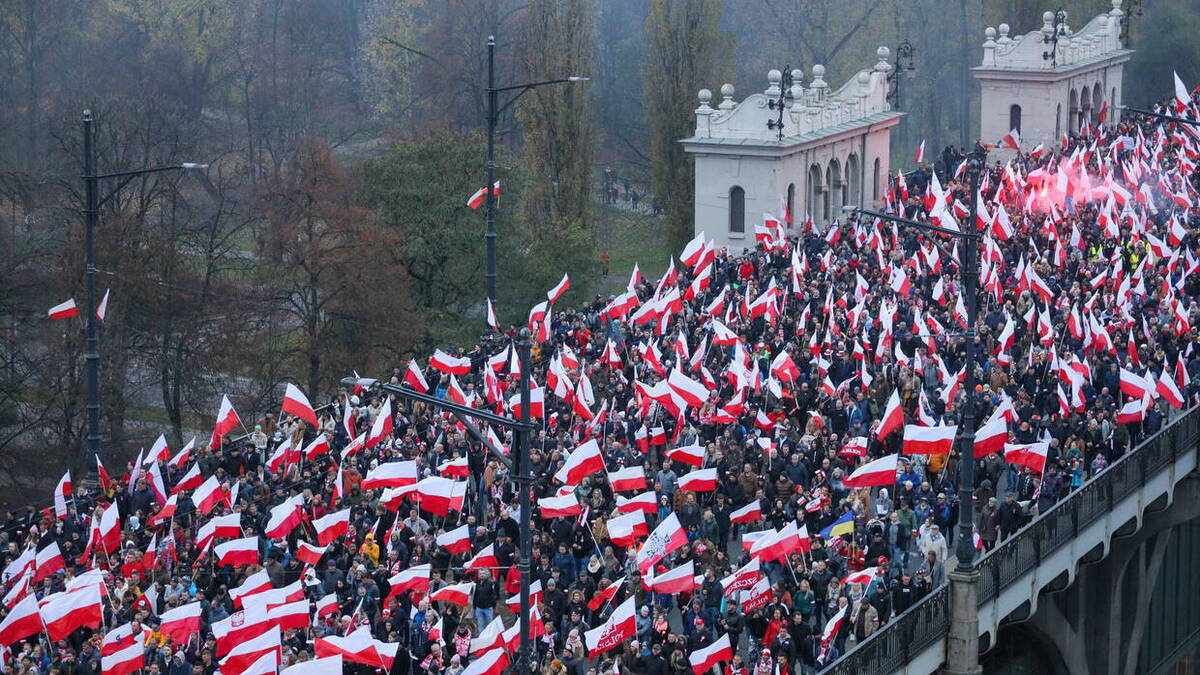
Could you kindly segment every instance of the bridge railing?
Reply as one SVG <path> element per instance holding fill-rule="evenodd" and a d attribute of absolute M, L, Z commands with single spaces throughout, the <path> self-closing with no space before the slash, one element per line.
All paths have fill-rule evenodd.
<path fill-rule="evenodd" d="M 1166 426 L 1034 519 L 976 562 L 980 575 L 978 601 L 980 605 L 995 598 L 1002 590 L 1039 564 L 1041 560 L 1077 535 L 1079 531 L 1112 509 L 1113 505 L 1140 487 L 1165 466 L 1176 460 L 1180 452 L 1200 441 L 1200 405 L 1186 411 Z M 822 671 L 839 675 L 878 674 L 897 672 L 916 654 L 949 632 L 949 586 L 943 584 Z"/>

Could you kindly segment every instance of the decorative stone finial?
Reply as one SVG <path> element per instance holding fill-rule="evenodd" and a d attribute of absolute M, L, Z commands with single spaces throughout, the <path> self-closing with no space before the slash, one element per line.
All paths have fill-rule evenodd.
<path fill-rule="evenodd" d="M 1054 20 L 1055 16 L 1053 12 L 1047 11 L 1043 15 L 1043 24 L 1041 31 L 1047 35 L 1053 34 L 1054 30 Z"/>
<path fill-rule="evenodd" d="M 710 90 L 705 88 L 698 91 L 698 96 L 701 107 L 708 107 L 712 97 L 712 94 Z"/>
<path fill-rule="evenodd" d="M 1110 16 L 1115 17 L 1121 17 L 1124 13 L 1121 8 L 1122 0 L 1112 0 L 1111 5 L 1112 5 L 1112 9 L 1109 14 Z"/>
<path fill-rule="evenodd" d="M 765 93 L 768 96 L 776 97 L 780 95 L 781 89 L 782 74 L 780 70 L 776 69 L 771 69 L 768 73 L 768 88 Z"/>
<path fill-rule="evenodd" d="M 813 79 L 810 86 L 813 91 L 817 101 L 823 100 L 824 96 L 824 89 L 828 86 L 824 80 L 825 68 L 822 64 L 817 64 L 812 67 Z"/>
<path fill-rule="evenodd" d="M 724 83 L 721 88 L 721 93 L 723 97 L 723 101 L 719 104 L 719 108 L 723 110 L 728 110 L 735 107 L 734 99 L 735 89 L 733 85 L 729 83 Z"/>
<path fill-rule="evenodd" d="M 1009 35 L 1011 30 L 1009 24 L 1005 23 L 1002 23 L 998 25 L 999 35 L 998 44 L 1005 45 L 1009 44 L 1012 41 Z"/>

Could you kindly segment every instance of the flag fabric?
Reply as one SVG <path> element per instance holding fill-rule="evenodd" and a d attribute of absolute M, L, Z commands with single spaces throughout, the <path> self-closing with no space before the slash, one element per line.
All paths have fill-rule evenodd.
<path fill-rule="evenodd" d="M 951 451 L 957 430 L 957 426 L 953 425 L 928 427 L 916 425 L 906 425 L 904 429 L 903 452 L 907 455 L 913 455 L 922 454 L 926 455 L 947 454 Z"/>
<path fill-rule="evenodd" d="M 828 542 L 834 537 L 853 533 L 855 528 L 853 512 L 847 512 L 840 517 L 820 532 L 820 537 Z"/>
<path fill-rule="evenodd" d="M 1005 462 L 1027 467 L 1037 474 L 1041 474 L 1044 468 L 1048 451 L 1048 444 L 1044 442 L 1037 442 L 1029 444 L 1006 444 L 1004 451 Z"/>
<path fill-rule="evenodd" d="M 343 658 L 339 653 L 327 657 L 311 659 L 280 670 L 278 675 L 341 675 L 344 671 Z"/>
<path fill-rule="evenodd" d="M 726 633 L 709 645 L 691 653 L 688 658 L 694 675 L 702 675 L 711 670 L 719 664 L 726 661 L 731 661 L 734 656 L 729 633 Z"/>
<path fill-rule="evenodd" d="M 556 480 L 566 485 L 578 485 L 584 477 L 605 470 L 603 458 L 598 444 L 595 439 L 589 439 L 570 452 L 564 464 L 554 476 Z"/>
<path fill-rule="evenodd" d="M 165 634 L 174 641 L 181 644 L 186 643 L 191 634 L 200 630 L 201 620 L 202 603 L 197 601 L 165 611 L 160 616 L 161 623 L 159 631 Z"/>
<path fill-rule="evenodd" d="M 240 419 L 227 395 L 223 395 L 216 419 L 210 443 L 210 449 L 215 449 L 220 447 L 221 439 L 240 424 Z"/>
<path fill-rule="evenodd" d="M 585 641 L 589 653 L 589 657 L 593 658 L 618 646 L 636 634 L 635 611 L 635 598 L 631 596 L 619 606 L 607 620 L 599 626 L 585 632 Z"/>
<path fill-rule="evenodd" d="M 30 593 L 13 607 L 0 623 L 0 646 L 7 647 L 26 637 L 33 635 L 41 631 L 43 627 L 42 618 L 39 612 L 38 597 Z"/>
<path fill-rule="evenodd" d="M 891 454 L 867 463 L 855 470 L 851 475 L 844 479 L 843 484 L 849 487 L 861 487 L 894 485 L 896 478 L 896 473 L 898 469 L 898 454 Z"/>
<path fill-rule="evenodd" d="M 79 311 L 73 298 L 48 309 L 48 315 L 50 319 L 65 319 L 79 316 Z"/>
<path fill-rule="evenodd" d="M 317 416 L 306 395 L 297 387 L 291 383 L 286 383 L 286 390 L 282 406 L 282 411 L 296 416 L 308 422 L 312 427 L 316 428 L 318 424 Z"/>
<path fill-rule="evenodd" d="M 76 629 L 83 627 L 97 628 L 101 625 L 103 617 L 100 585 L 91 585 L 73 592 L 66 592 L 57 596 L 41 608 L 41 613 L 47 634 L 51 641 L 57 641 L 65 638 Z"/>
<path fill-rule="evenodd" d="M 483 204 L 489 191 L 486 186 L 473 193 L 468 200 L 467 205 L 470 209 L 477 210 Z M 500 182 L 495 180 L 491 193 L 498 196 L 500 193 Z"/>
<path fill-rule="evenodd" d="M 680 523 L 676 514 L 672 512 L 659 523 L 638 552 L 636 559 L 637 565 L 644 573 L 670 553 L 685 545 L 688 541 L 686 532 Z"/>

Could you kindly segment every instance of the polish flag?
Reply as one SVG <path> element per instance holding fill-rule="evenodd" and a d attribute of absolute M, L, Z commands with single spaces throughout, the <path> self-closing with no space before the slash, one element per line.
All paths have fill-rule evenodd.
<path fill-rule="evenodd" d="M 488 544 L 463 565 L 465 571 L 488 569 L 489 571 L 499 566 L 494 550 L 494 544 Z"/>
<path fill-rule="evenodd" d="M 750 503 L 730 513 L 729 516 L 731 523 L 746 523 L 758 521 L 763 518 L 760 500 L 755 500 Z"/>
<path fill-rule="evenodd" d="M 234 566 L 256 564 L 260 561 L 259 557 L 258 536 L 252 536 L 233 540 L 215 546 L 214 551 L 217 557 L 217 564 Z"/>
<path fill-rule="evenodd" d="M 346 509 L 328 514 L 311 522 L 317 534 L 318 545 L 324 546 L 335 540 L 339 536 L 345 535 L 348 531 L 350 509 Z"/>
<path fill-rule="evenodd" d="M 201 513 L 205 515 L 209 514 L 215 506 L 222 502 L 229 503 L 231 496 L 227 490 L 223 487 L 215 475 L 211 476 L 192 493 L 191 499 Z"/>
<path fill-rule="evenodd" d="M 624 468 L 614 472 L 609 472 L 607 476 L 612 490 L 616 492 L 622 491 L 643 490 L 646 488 L 646 481 L 644 468 L 640 466 L 633 466 Z"/>
<path fill-rule="evenodd" d="M 510 659 L 505 649 L 497 648 L 486 652 L 474 660 L 462 671 L 460 675 L 501 675 L 509 665 Z"/>
<path fill-rule="evenodd" d="M 194 464 L 187 472 L 176 484 L 170 491 L 171 496 L 184 491 L 197 489 L 206 484 L 200 472 L 199 464 Z M 208 479 L 208 481 L 219 488 L 219 484 L 214 476 Z M 205 495 L 201 495 L 198 497 L 194 494 L 194 502 L 198 499 L 203 499 Z"/>
<path fill-rule="evenodd" d="M 708 389 L 701 383 L 690 378 L 677 368 L 671 371 L 667 382 L 669 387 L 692 407 L 700 407 L 707 400 L 709 393 Z"/>
<path fill-rule="evenodd" d="M 240 672 L 240 675 L 276 675 L 280 664 L 280 655 L 273 651 L 268 651 L 263 653 L 260 657 Z"/>
<path fill-rule="evenodd" d="M 1129 424 L 1143 421 L 1145 417 L 1145 413 L 1151 405 L 1151 398 L 1148 396 L 1139 400 L 1132 400 L 1128 402 L 1118 411 L 1116 420 L 1118 424 Z"/>
<path fill-rule="evenodd" d="M 280 671 L 278 675 L 340 675 L 344 672 L 343 657 L 339 654 L 322 658 L 313 659 L 291 666 Z"/>
<path fill-rule="evenodd" d="M 627 581 L 627 577 L 623 576 L 618 580 L 610 584 L 606 587 L 598 591 L 594 597 L 586 604 L 590 611 L 595 611 L 612 600 Z"/>
<path fill-rule="evenodd" d="M 36 595 L 30 594 L 16 604 L 0 623 L 0 646 L 7 647 L 26 637 L 39 633 L 42 629 L 42 618 L 39 612 L 39 603 Z"/>
<path fill-rule="evenodd" d="M 152 462 L 165 461 L 170 458 L 170 449 L 164 434 L 160 434 L 147 455 L 145 461 L 147 463 Z"/>
<path fill-rule="evenodd" d="M 471 549 L 469 525 L 464 525 L 452 530 L 436 536 L 436 544 L 444 548 L 452 554 L 464 553 Z"/>
<path fill-rule="evenodd" d="M 68 516 L 67 503 L 67 499 L 71 498 L 73 489 L 69 469 L 60 480 L 55 489 L 53 496 L 55 514 L 58 519 L 64 519 Z"/>
<path fill-rule="evenodd" d="M 593 658 L 622 644 L 636 634 L 635 609 L 635 598 L 631 596 L 621 604 L 605 622 L 596 628 L 585 632 L 585 641 L 589 651 L 589 657 Z"/>
<path fill-rule="evenodd" d="M 267 605 L 253 605 L 235 613 L 223 620 L 213 623 L 210 628 L 217 641 L 217 656 L 223 656 L 231 651 L 237 645 L 268 632 L 273 627 L 267 617 Z"/>
<path fill-rule="evenodd" d="M 848 487 L 886 486 L 895 484 L 899 454 L 892 454 L 873 460 L 855 470 L 851 475 L 844 479 L 843 484 Z"/>
<path fill-rule="evenodd" d="M 1001 139 L 1000 146 L 1020 152 L 1020 135 L 1017 129 L 1013 129 Z"/>
<path fill-rule="evenodd" d="M 195 436 L 184 446 L 182 450 L 174 456 L 168 462 L 168 466 L 177 469 L 182 468 L 189 460 L 192 452 L 195 446 Z M 107 472 L 102 473 L 107 474 Z"/>
<path fill-rule="evenodd" d="M 221 672 L 242 673 L 248 670 L 251 665 L 265 655 L 272 655 L 277 668 L 280 659 L 281 641 L 281 632 L 279 626 L 273 624 L 268 630 L 257 636 L 239 643 L 231 648 L 227 654 L 220 662 Z"/>
<path fill-rule="evenodd" d="M 161 624 L 159 631 L 168 636 L 172 641 L 182 644 L 186 643 L 192 634 L 200 630 L 201 622 L 202 603 L 197 601 L 162 612 L 160 616 Z"/>
<path fill-rule="evenodd" d="M 562 279 L 554 288 L 547 292 L 548 301 L 552 304 L 566 291 L 570 288 L 570 281 L 568 275 L 565 273 Z"/>
<path fill-rule="evenodd" d="M 705 647 L 691 653 L 689 659 L 694 675 L 702 675 L 711 670 L 722 662 L 731 661 L 733 657 L 733 651 L 729 634 L 725 633 L 721 637 Z"/>
<path fill-rule="evenodd" d="M 155 514 L 151 516 L 147 522 L 151 526 L 156 526 L 161 522 L 172 518 L 175 514 L 177 506 L 178 494 L 172 494 L 165 502 L 161 509 Z"/>
<path fill-rule="evenodd" d="M 114 488 L 115 484 L 111 477 L 105 468 L 97 455 L 95 455 L 100 487 L 102 491 L 107 492 Z"/>
<path fill-rule="evenodd" d="M 469 357 L 456 357 L 446 353 L 440 349 L 436 349 L 429 362 L 430 366 L 446 374 L 461 375 L 469 373 L 471 368 L 471 362 Z"/>
<path fill-rule="evenodd" d="M 1002 452 L 1008 437 L 1008 430 L 1007 423 L 1003 416 L 993 416 L 975 433 L 974 456 L 978 458 L 996 452 Z"/>
<path fill-rule="evenodd" d="M 645 513 L 657 513 L 657 499 L 655 491 L 647 491 L 627 499 L 619 495 L 616 496 L 616 510 L 626 513 L 637 511 L 641 511 Z"/>
<path fill-rule="evenodd" d="M 455 481 L 437 476 L 430 476 L 423 479 L 416 484 L 416 491 L 420 501 L 420 508 L 436 515 L 445 517 L 451 508 L 455 490 Z"/>
<path fill-rule="evenodd" d="M 794 520 L 789 520 L 778 532 L 774 532 L 772 536 L 760 538 L 749 551 L 751 557 L 756 557 L 767 562 L 786 559 L 787 556 L 801 549 L 800 532 Z M 805 539 L 807 539 L 807 533 L 805 529 Z"/>
<path fill-rule="evenodd" d="M 827 647 L 833 640 L 840 631 L 846 619 L 846 615 L 850 608 L 849 603 L 828 620 L 823 630 L 820 642 L 823 647 Z"/>
<path fill-rule="evenodd" d="M 261 570 L 246 578 L 241 585 L 229 591 L 229 595 L 235 607 L 239 607 L 243 606 L 243 601 L 248 598 L 268 591 L 272 589 L 271 579 L 265 570 Z"/>
<path fill-rule="evenodd" d="M 49 545 L 37 552 L 35 558 L 35 570 L 31 583 L 36 584 L 53 574 L 65 570 L 65 562 L 61 553 L 58 543 L 52 541 Z"/>
<path fill-rule="evenodd" d="M 101 665 L 103 675 L 124 675 L 135 672 L 144 667 L 144 660 L 145 648 L 140 641 L 134 641 L 130 645 L 107 654 L 102 654 Z"/>
<path fill-rule="evenodd" d="M 468 478 L 470 473 L 468 457 L 459 457 L 461 458 L 452 459 L 442 463 L 438 467 L 438 471 L 443 477 L 458 478 Z"/>
<path fill-rule="evenodd" d="M 577 498 L 572 491 L 560 496 L 554 496 L 538 499 L 537 504 L 542 518 L 551 518 L 573 516 L 579 515 L 582 511 L 582 507 Z"/>
<path fill-rule="evenodd" d="M 492 302 L 490 298 L 486 298 L 486 325 L 496 332 L 500 332 L 500 330 Z"/>
<path fill-rule="evenodd" d="M 1164 370 L 1157 381 L 1156 392 L 1159 397 L 1165 400 L 1171 405 L 1177 409 L 1182 408 L 1185 401 L 1183 396 L 1175 382 Z"/>
<path fill-rule="evenodd" d="M 734 592 L 755 586 L 761 575 L 761 562 L 759 558 L 753 557 L 743 566 L 721 580 L 724 597 L 731 597 Z"/>
<path fill-rule="evenodd" d="M 563 467 L 557 471 L 553 478 L 566 485 L 578 485 L 585 477 L 605 470 L 603 458 L 599 447 L 595 439 L 589 439 L 570 452 Z"/>
<path fill-rule="evenodd" d="M 303 495 L 297 495 L 272 508 L 268 522 L 263 532 L 266 537 L 273 539 L 280 539 L 285 537 L 303 521 Z"/>
<path fill-rule="evenodd" d="M 461 607 L 467 605 L 474 590 L 475 586 L 475 582 L 467 582 L 458 584 L 448 585 L 436 591 L 429 596 L 430 601 L 444 601 Z"/>
<path fill-rule="evenodd" d="M 76 591 L 64 593 L 47 603 L 40 609 L 48 636 L 52 642 L 63 639 L 80 627 L 99 628 L 103 619 L 100 585 L 90 585 Z"/>
<path fill-rule="evenodd" d="M 380 463 L 375 468 L 368 471 L 367 475 L 360 484 L 360 488 L 364 491 L 373 489 L 393 487 L 402 487 L 406 485 L 415 485 L 418 481 L 418 474 L 415 460 Z"/>
<path fill-rule="evenodd" d="M 48 310 L 48 315 L 50 319 L 65 319 L 79 316 L 79 311 L 73 298 L 55 306 Z"/>
<path fill-rule="evenodd" d="M 689 592 L 695 588 L 695 577 L 694 562 L 689 559 L 686 563 L 653 578 L 649 580 L 650 588 L 657 593 L 669 595 L 685 592 Z"/>
<path fill-rule="evenodd" d="M 680 523 L 676 514 L 672 512 L 659 523 L 638 552 L 636 560 L 638 566 L 644 574 L 667 555 L 685 545 L 688 541 L 686 532 Z"/>
<path fill-rule="evenodd" d="M 924 162 L 925 152 L 925 140 L 923 139 L 920 144 L 916 152 L 914 160 L 914 164 L 920 164 Z"/>
<path fill-rule="evenodd" d="M 541 419 L 545 417 L 544 407 L 545 387 L 534 387 L 530 389 L 530 410 L 529 417 L 537 419 Z M 520 395 L 517 394 L 509 398 L 509 406 L 513 416 L 519 420 L 521 417 Z"/>
<path fill-rule="evenodd" d="M 947 454 L 951 451 L 957 430 L 957 425 L 948 425 L 929 427 L 917 425 L 904 425 L 903 452 L 907 455 L 926 455 Z"/>
<path fill-rule="evenodd" d="M 420 593 L 427 593 L 430 584 L 431 564 L 427 563 L 408 568 L 389 578 L 388 582 L 390 590 L 384 602 L 406 591 L 414 590 Z"/>
<path fill-rule="evenodd" d="M 467 203 L 468 207 L 474 210 L 478 209 L 484 202 L 489 191 L 486 186 L 481 188 L 471 195 Z M 491 193 L 498 196 L 500 193 L 500 186 L 499 181 L 495 181 Z"/>
<path fill-rule="evenodd" d="M 410 359 L 407 365 L 403 378 L 403 382 L 420 393 L 429 393 L 429 387 L 421 369 L 418 366 L 415 360 Z"/>
<path fill-rule="evenodd" d="M 287 383 L 286 387 L 285 396 L 282 405 L 282 411 L 296 416 L 306 421 L 315 428 L 318 424 L 317 416 L 308 399 L 304 393 L 292 383 Z"/>
<path fill-rule="evenodd" d="M 215 449 L 219 447 L 223 437 L 238 426 L 241 421 L 227 395 L 223 395 L 217 416 L 210 444 L 210 449 Z"/>
<path fill-rule="evenodd" d="M 761 608 L 773 600 L 773 593 L 769 578 L 770 577 L 764 576 L 751 587 L 741 592 L 741 607 L 743 614 L 747 614 L 751 612 L 755 609 Z"/>
<path fill-rule="evenodd" d="M 1042 474 L 1047 457 L 1048 444 L 1043 441 L 1030 444 L 1006 444 L 1004 451 L 1005 460 L 1009 463 L 1027 467 L 1036 473 Z"/>
<path fill-rule="evenodd" d="M 1140 400 L 1149 392 L 1153 390 L 1153 386 L 1145 378 L 1122 368 L 1120 370 L 1120 390 L 1127 395 Z"/>
<path fill-rule="evenodd" d="M 106 320 L 107 308 L 111 289 L 106 289 L 104 296 L 96 309 L 96 316 L 99 321 L 103 322 Z"/>
<path fill-rule="evenodd" d="M 335 635 L 327 638 L 318 638 L 314 643 L 314 651 L 318 657 L 326 657 L 340 654 L 345 660 L 374 667 L 379 667 L 388 673 L 392 668 L 399 643 L 386 643 L 372 638 L 369 626 L 363 625 L 348 636 L 340 637 Z"/>
<path fill-rule="evenodd" d="M 1177 72 L 1173 71 L 1175 99 L 1175 108 L 1177 112 L 1183 112 L 1192 102 L 1192 98 L 1187 87 L 1178 76 Z"/>
<path fill-rule="evenodd" d="M 645 514 L 641 509 L 610 518 L 606 523 L 611 541 L 619 546 L 626 548 L 631 547 L 636 539 L 649 534 L 649 529 L 645 519 Z"/>
<path fill-rule="evenodd" d="M 338 610 L 338 598 L 336 593 L 331 593 L 317 600 L 316 607 L 316 618 L 321 618 L 332 614 L 336 614 Z"/>
<path fill-rule="evenodd" d="M 677 488 L 684 491 L 703 492 L 712 491 L 716 489 L 717 481 L 717 469 L 714 467 L 706 469 L 700 469 L 692 471 L 680 477 L 677 484 Z"/>
<path fill-rule="evenodd" d="M 309 625 L 309 602 L 307 598 L 302 597 L 298 600 L 275 606 L 269 606 L 268 613 L 268 620 L 275 624 L 279 629 L 301 629 Z"/>
<path fill-rule="evenodd" d="M 691 445 L 667 450 L 665 454 L 667 458 L 697 467 L 703 466 L 705 460 L 706 450 L 704 446 L 695 444 Z"/>
<path fill-rule="evenodd" d="M 881 441 L 889 436 L 895 430 L 901 428 L 904 423 L 904 411 L 900 404 L 900 399 L 897 391 L 893 391 L 875 435 Z"/>
<path fill-rule="evenodd" d="M 303 449 L 302 454 L 310 460 L 314 459 L 330 452 L 331 448 L 326 434 L 322 432 L 317 434 L 313 441 Z"/>
<path fill-rule="evenodd" d="M 365 443 L 365 448 L 369 449 L 374 447 L 387 438 L 392 432 L 394 428 L 394 423 L 392 407 L 390 398 L 385 398 L 378 414 L 367 436 Z M 349 456 L 350 450 L 348 446 L 343 452 L 343 457 Z"/>
<path fill-rule="evenodd" d="M 121 529 L 119 519 L 119 510 L 115 502 L 106 508 L 100 517 L 99 522 L 93 530 L 94 540 L 90 539 L 83 556 L 85 559 L 92 550 L 102 550 L 109 555 L 118 550 L 121 542 Z"/>

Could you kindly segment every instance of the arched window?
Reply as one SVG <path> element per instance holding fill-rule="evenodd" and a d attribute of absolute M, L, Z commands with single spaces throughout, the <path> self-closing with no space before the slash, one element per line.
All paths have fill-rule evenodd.
<path fill-rule="evenodd" d="M 1067 127 L 1068 131 L 1075 131 L 1079 125 L 1079 109 L 1078 94 L 1077 90 L 1072 89 L 1069 98 L 1069 103 Z"/>
<path fill-rule="evenodd" d="M 1093 100 L 1092 107 L 1093 121 L 1099 124 L 1099 117 L 1100 111 L 1103 106 L 1103 95 L 1101 87 L 1098 82 L 1093 88 Z"/>
<path fill-rule="evenodd" d="M 745 229 L 745 198 L 744 189 L 739 186 L 735 186 L 730 189 L 729 196 L 729 231 L 732 233 L 744 233 Z"/>
<path fill-rule="evenodd" d="M 787 213 L 780 216 L 786 219 L 790 217 L 792 223 L 795 224 L 797 220 L 794 201 L 795 193 L 795 183 L 790 183 L 787 189 L 786 200 L 786 205 Z"/>
<path fill-rule="evenodd" d="M 1022 112 L 1021 106 L 1016 104 L 1010 105 L 1009 116 L 1009 129 L 1021 132 Z"/>
<path fill-rule="evenodd" d="M 1061 135 L 1061 103 L 1056 105 L 1055 124 L 1055 138 L 1058 139 Z"/>
<path fill-rule="evenodd" d="M 878 201 L 882 193 L 881 160 L 877 156 L 873 163 L 873 177 L 872 181 L 873 189 L 873 200 Z"/>
<path fill-rule="evenodd" d="M 1077 129 L 1081 128 L 1085 123 L 1089 123 L 1092 118 L 1091 102 L 1092 104 L 1090 89 L 1087 85 L 1080 90 L 1080 99 L 1079 104 L 1080 108 L 1076 128 Z"/>
<path fill-rule="evenodd" d="M 808 174 L 808 179 L 806 205 L 806 216 L 810 217 L 819 222 L 822 218 L 821 211 L 822 177 L 822 173 L 819 167 L 815 164 L 810 166 Z"/>
<path fill-rule="evenodd" d="M 861 200 L 861 175 L 859 159 L 856 154 L 850 154 L 847 159 L 847 163 L 845 171 L 847 188 L 845 202 L 847 204 L 859 204 Z"/>

